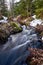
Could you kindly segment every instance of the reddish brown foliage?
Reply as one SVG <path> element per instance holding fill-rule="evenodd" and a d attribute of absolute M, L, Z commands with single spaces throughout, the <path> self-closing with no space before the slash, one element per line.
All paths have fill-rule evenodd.
<path fill-rule="evenodd" d="M 27 49 L 30 51 L 30 57 L 29 55 L 26 61 L 27 61 L 27 64 L 31 63 L 29 64 L 31 65 L 43 65 L 43 50 L 42 49 L 38 49 L 34 48 L 36 49 L 32 48 Z"/>

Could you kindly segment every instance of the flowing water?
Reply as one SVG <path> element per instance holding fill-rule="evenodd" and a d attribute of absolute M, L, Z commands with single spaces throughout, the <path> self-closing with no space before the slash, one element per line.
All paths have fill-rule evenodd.
<path fill-rule="evenodd" d="M 22 32 L 15 35 L 11 35 L 8 39 L 8 42 L 7 40 L 6 44 L 3 45 L 0 49 L 0 65 L 26 65 L 25 61 L 27 57 L 29 54 L 28 49 L 29 47 L 36 48 L 41 48 L 41 44 L 43 43 L 40 42 L 36 32 L 35 33 L 35 28 L 31 27 L 30 27 L 27 29 L 25 25 L 23 27 L 22 25 L 23 31 Z"/>

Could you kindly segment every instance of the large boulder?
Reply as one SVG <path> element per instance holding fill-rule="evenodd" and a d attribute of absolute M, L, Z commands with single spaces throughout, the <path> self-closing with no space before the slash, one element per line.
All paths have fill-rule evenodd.
<path fill-rule="evenodd" d="M 0 43 L 6 43 L 4 42 L 8 39 L 9 35 L 17 33 L 22 31 L 22 29 L 19 25 L 19 24 L 14 22 L 10 22 L 8 23 L 4 23 L 0 24 Z"/>

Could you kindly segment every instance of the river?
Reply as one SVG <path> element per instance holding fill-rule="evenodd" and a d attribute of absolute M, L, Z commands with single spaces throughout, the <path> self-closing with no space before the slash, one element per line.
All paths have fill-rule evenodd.
<path fill-rule="evenodd" d="M 6 45 L 5 43 L 4 45 L 0 47 L 0 65 L 27 65 L 25 62 L 26 59 L 30 53 L 29 51 L 28 53 L 28 49 L 29 47 L 34 48 L 43 48 L 41 41 L 38 39 L 40 39 L 35 31 L 35 28 L 34 27 L 30 27 L 26 28 L 25 24 L 23 27 L 22 25 L 23 31 L 22 32 L 15 35 L 10 35 L 10 38 L 9 36 L 7 43 L 6 41 Z"/>

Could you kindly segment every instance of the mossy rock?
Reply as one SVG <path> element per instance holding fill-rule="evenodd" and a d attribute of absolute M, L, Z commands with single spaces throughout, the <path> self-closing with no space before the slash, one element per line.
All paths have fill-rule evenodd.
<path fill-rule="evenodd" d="M 21 32 L 22 30 L 22 29 L 17 23 L 13 22 L 8 22 L 10 23 L 4 23 L 0 24 L 0 42 L 4 42 L 3 43 L 7 40 L 10 35 Z"/>

